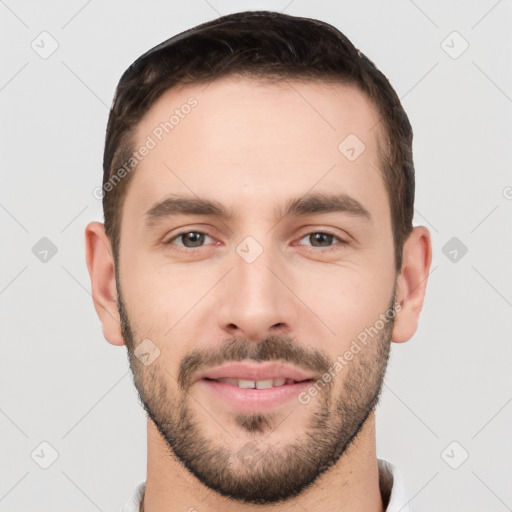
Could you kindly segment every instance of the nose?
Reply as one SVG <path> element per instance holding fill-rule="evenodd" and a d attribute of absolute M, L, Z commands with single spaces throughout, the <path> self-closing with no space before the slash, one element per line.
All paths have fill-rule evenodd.
<path fill-rule="evenodd" d="M 290 283 L 293 279 L 285 269 L 285 265 L 280 263 L 271 255 L 270 251 L 264 251 L 255 261 L 248 263 L 236 253 L 233 258 L 233 268 L 223 281 L 221 290 L 218 290 L 218 326 L 231 336 L 242 336 L 255 341 L 260 340 L 269 335 L 291 335 L 292 328 L 296 327 L 297 317 L 300 312 L 297 298 L 291 290 Z"/>

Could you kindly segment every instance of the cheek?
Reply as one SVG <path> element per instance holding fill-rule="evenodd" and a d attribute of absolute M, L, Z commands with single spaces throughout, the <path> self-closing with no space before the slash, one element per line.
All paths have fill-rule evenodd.
<path fill-rule="evenodd" d="M 324 275 L 316 273 L 312 279 L 310 273 L 301 285 L 303 301 L 328 328 L 326 336 L 335 342 L 328 344 L 331 357 L 335 358 L 346 350 L 353 340 L 366 328 L 373 326 L 381 314 L 385 313 L 390 301 L 394 282 L 385 273 L 373 272 L 369 270 L 346 265 L 342 267 L 333 268 L 333 266 L 326 267 Z"/>
<path fill-rule="evenodd" d="M 201 311 L 201 304 L 206 305 L 208 292 L 219 278 L 212 267 L 190 265 L 179 265 L 166 262 L 162 264 L 148 258 L 134 257 L 124 265 L 121 278 L 124 298 L 127 304 L 131 320 L 139 335 L 157 340 L 164 344 L 171 340 L 173 344 L 180 341 L 176 339 L 176 333 L 181 333 L 184 326 L 192 328 L 194 316 Z"/>

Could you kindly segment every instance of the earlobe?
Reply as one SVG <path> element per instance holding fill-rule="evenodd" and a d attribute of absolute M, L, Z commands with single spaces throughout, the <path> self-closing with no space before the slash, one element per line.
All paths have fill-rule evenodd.
<path fill-rule="evenodd" d="M 401 343 L 409 340 L 417 330 L 420 313 L 423 305 L 432 257 L 431 237 L 427 228 L 419 225 L 412 230 L 403 247 L 403 259 L 402 268 L 397 281 L 397 292 L 396 301 L 399 305 L 392 334 L 392 342 Z"/>
<path fill-rule="evenodd" d="M 120 320 L 117 304 L 117 292 L 114 260 L 110 242 L 105 232 L 104 225 L 98 222 L 91 222 L 86 227 L 85 233 L 86 261 L 91 281 L 91 287 L 94 306 L 102 325 L 103 333 L 107 341 L 114 345 L 124 345 L 124 340 L 121 333 Z"/>

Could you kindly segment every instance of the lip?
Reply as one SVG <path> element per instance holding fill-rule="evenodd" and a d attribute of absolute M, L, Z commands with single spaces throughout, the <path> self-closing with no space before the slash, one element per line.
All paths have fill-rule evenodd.
<path fill-rule="evenodd" d="M 264 363 L 231 363 L 204 371 L 197 376 L 196 380 L 210 379 L 214 380 L 227 378 L 233 379 L 255 380 L 253 381 L 284 378 L 293 380 L 297 382 L 314 379 L 315 376 L 307 373 L 295 367 L 282 363 L 262 362 Z"/>
<path fill-rule="evenodd" d="M 299 393 L 312 385 L 314 376 L 287 364 L 265 362 L 263 363 L 231 363 L 202 372 L 196 379 L 196 383 L 209 395 L 215 399 L 210 402 L 214 403 L 219 400 L 238 412 L 255 413 L 263 413 L 268 412 L 297 398 Z M 282 378 L 296 381 L 265 389 L 243 388 L 224 382 L 220 382 L 215 379 L 238 379 L 258 381 L 262 380 L 278 379 Z"/>
<path fill-rule="evenodd" d="M 264 389 L 246 389 L 226 383 L 213 380 L 202 379 L 198 383 L 213 399 L 210 403 L 218 403 L 219 400 L 226 404 L 237 412 L 250 413 L 266 413 L 293 400 L 298 401 L 298 394 L 313 384 L 310 380 Z"/>

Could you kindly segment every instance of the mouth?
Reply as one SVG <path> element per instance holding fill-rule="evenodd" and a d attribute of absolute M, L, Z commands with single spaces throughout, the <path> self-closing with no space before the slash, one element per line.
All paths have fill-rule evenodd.
<path fill-rule="evenodd" d="M 243 389 L 268 389 L 287 385 L 291 385 L 303 382 L 313 382 L 313 379 L 306 379 L 298 381 L 288 378 L 281 377 L 276 379 L 255 380 L 226 378 L 216 379 L 205 378 L 205 380 L 210 381 L 223 383 Z"/>
<path fill-rule="evenodd" d="M 269 412 L 296 399 L 299 393 L 316 382 L 314 376 L 292 366 L 279 363 L 233 363 L 208 370 L 199 375 L 195 382 L 208 394 L 207 403 L 217 404 L 220 402 L 235 412 L 260 413 Z"/>
<path fill-rule="evenodd" d="M 314 375 L 306 372 L 294 366 L 284 363 L 264 362 L 258 363 L 248 362 L 230 363 L 206 370 L 201 373 L 197 376 L 197 380 L 206 379 L 220 381 L 245 388 L 255 388 L 262 389 L 270 387 L 276 387 L 296 382 L 300 382 L 313 379 Z"/>

